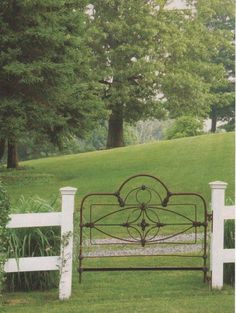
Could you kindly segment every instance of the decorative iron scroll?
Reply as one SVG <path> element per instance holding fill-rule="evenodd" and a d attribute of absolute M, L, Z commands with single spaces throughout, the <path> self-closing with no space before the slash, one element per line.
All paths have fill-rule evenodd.
<path fill-rule="evenodd" d="M 164 183 L 157 177 L 147 174 L 140 174 L 128 178 L 119 188 L 115 193 L 92 193 L 85 196 L 81 202 L 80 213 L 80 232 L 79 271 L 81 281 L 81 275 L 83 271 L 120 270 L 161 270 L 166 269 L 171 270 L 175 269 L 190 270 L 200 270 L 204 272 L 204 282 L 206 279 L 207 265 L 207 233 L 208 217 L 206 203 L 203 197 L 196 193 L 171 193 Z M 87 243 L 92 246 L 97 245 L 125 245 L 126 248 L 130 244 L 142 247 L 157 245 L 197 244 L 197 233 L 202 231 L 203 238 L 201 254 L 197 256 L 203 258 L 203 266 L 199 267 L 188 267 L 184 266 L 180 267 L 124 268 L 96 268 L 82 267 L 82 260 L 93 257 L 100 257 L 111 256 L 115 257 L 124 256 L 110 253 L 109 255 L 100 255 L 90 256 L 83 252 L 85 239 Z M 137 184 L 137 179 L 149 180 L 153 184 L 145 183 Z M 184 235 L 188 234 L 190 231 L 192 236 L 186 236 L 189 240 L 183 241 Z M 159 256 L 163 255 L 161 252 L 152 253 L 153 256 Z M 184 197 L 185 202 L 173 201 Z M 86 230 L 89 234 L 88 238 L 84 236 Z M 182 253 L 177 255 L 186 257 L 186 254 Z M 165 254 L 172 257 L 175 253 Z M 98 201 L 105 198 L 107 202 Z M 190 209 L 190 215 L 185 214 Z M 197 257 L 191 254 L 187 257 Z M 142 251 L 142 255 L 149 255 Z M 93 235 L 94 231 L 96 235 L 94 239 Z M 190 198 L 191 202 L 185 200 Z"/>

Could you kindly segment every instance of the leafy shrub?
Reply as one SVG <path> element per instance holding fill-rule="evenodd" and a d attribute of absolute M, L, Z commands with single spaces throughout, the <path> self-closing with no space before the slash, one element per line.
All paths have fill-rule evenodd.
<path fill-rule="evenodd" d="M 7 251 L 8 235 L 8 231 L 6 227 L 7 224 L 9 219 L 9 202 L 5 187 L 4 186 L 0 180 L 0 295 L 1 297 L 2 286 L 3 288 L 4 276 L 4 269 L 3 267 L 5 262 L 7 258 Z"/>
<path fill-rule="evenodd" d="M 229 248 L 227 249 L 234 248 L 235 248 L 235 221 L 233 220 L 228 220 L 225 222 L 224 233 L 224 248 Z M 229 264 L 224 264 L 224 282 L 228 284 L 233 285 L 235 284 L 235 267 L 234 263 L 227 263 Z"/>
<path fill-rule="evenodd" d="M 171 127 L 167 129 L 166 134 L 166 139 L 175 139 L 183 137 L 187 137 L 194 136 L 202 134 L 203 130 L 203 121 L 200 120 L 192 116 L 183 116 L 178 118 L 177 118 Z"/>
<path fill-rule="evenodd" d="M 60 231 L 59 227 L 42 227 L 40 228 L 32 228 L 10 229 L 10 233 L 7 254 L 8 258 L 15 258 L 35 256 L 48 256 L 59 255 L 60 247 Z M 6 275 L 5 289 L 9 291 L 24 290 L 44 290 L 58 286 L 59 275 L 58 271 L 41 271 L 39 272 L 32 272 L 10 273 Z M 27 211 L 33 211 L 34 213 L 46 211 L 55 211 L 54 208 L 56 204 L 56 200 L 48 202 L 39 198 L 34 199 L 32 198 L 26 199 L 22 196 L 21 198 L 16 206 L 12 208 L 12 212 L 23 213 Z"/>

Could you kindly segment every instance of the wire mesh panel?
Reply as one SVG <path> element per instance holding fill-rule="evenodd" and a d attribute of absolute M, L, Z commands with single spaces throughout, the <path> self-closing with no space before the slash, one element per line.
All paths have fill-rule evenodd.
<path fill-rule="evenodd" d="M 207 269 L 207 233 L 208 217 L 206 203 L 203 197 L 196 193 L 172 193 L 159 178 L 147 174 L 141 174 L 130 177 L 121 185 L 115 193 L 92 193 L 85 196 L 81 202 L 80 213 L 80 228 L 79 271 L 81 280 L 82 272 L 87 271 L 146 270 L 198 270 L 203 271 L 205 281 Z M 86 259 L 103 258 L 111 257 L 116 258 L 150 256 L 154 257 L 171 257 L 194 258 L 200 260 L 200 264 L 194 265 L 183 262 L 172 265 L 168 258 L 163 267 L 155 261 L 155 266 L 132 266 L 132 260 L 129 267 L 117 266 L 110 266 L 106 267 L 98 265 L 94 267 L 86 266 Z"/>

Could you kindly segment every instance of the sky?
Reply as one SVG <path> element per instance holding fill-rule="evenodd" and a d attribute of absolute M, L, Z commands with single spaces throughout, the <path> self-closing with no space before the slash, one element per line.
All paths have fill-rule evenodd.
<path fill-rule="evenodd" d="M 170 9 L 183 9 L 187 8 L 186 4 L 184 0 L 169 0 L 168 3 L 167 8 Z"/>

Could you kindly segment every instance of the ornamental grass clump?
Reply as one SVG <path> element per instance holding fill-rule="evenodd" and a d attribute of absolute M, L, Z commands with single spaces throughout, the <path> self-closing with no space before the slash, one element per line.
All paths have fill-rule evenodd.
<path fill-rule="evenodd" d="M 10 229 L 8 249 L 7 254 L 8 258 L 16 258 L 16 260 L 22 257 L 51 256 L 60 254 L 60 231 L 59 227 L 42 227 L 40 228 L 30 228 Z M 23 291 L 36 290 L 44 290 L 59 286 L 58 285 L 59 275 L 57 271 L 40 271 L 36 272 L 31 272 L 9 273 L 6 275 L 5 288 L 8 291 L 15 291 L 19 290 Z M 25 213 L 30 211 L 34 213 L 55 211 L 56 200 L 50 201 L 46 201 L 39 198 L 32 198 L 26 199 L 22 196 L 16 206 L 11 209 L 15 213 Z"/>
<path fill-rule="evenodd" d="M 235 221 L 233 220 L 228 220 L 225 222 L 224 231 L 224 248 L 227 249 L 231 249 L 235 248 Z M 227 263 L 225 264 L 224 265 L 224 282 L 233 286 L 235 285 L 235 267 L 234 263 Z"/>

